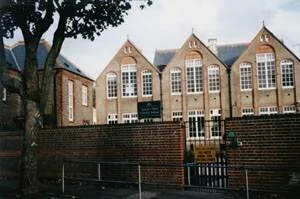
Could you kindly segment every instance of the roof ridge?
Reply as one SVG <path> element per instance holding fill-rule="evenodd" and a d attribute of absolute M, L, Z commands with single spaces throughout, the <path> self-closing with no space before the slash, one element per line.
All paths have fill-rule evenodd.
<path fill-rule="evenodd" d="M 244 45 L 248 45 L 251 43 L 249 42 L 241 42 L 237 43 L 233 43 L 229 44 L 231 43 L 227 44 L 221 44 L 217 45 L 217 47 L 222 46 L 235 46 Z"/>
<path fill-rule="evenodd" d="M 174 48 L 172 49 L 156 49 L 155 52 L 172 52 L 170 51 L 174 52 L 172 51 L 178 51 L 179 49 Z"/>

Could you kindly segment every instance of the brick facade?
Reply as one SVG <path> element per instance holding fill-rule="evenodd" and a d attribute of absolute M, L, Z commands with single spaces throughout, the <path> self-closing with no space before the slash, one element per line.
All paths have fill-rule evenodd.
<path fill-rule="evenodd" d="M 38 135 L 39 159 L 38 167 L 40 178 L 49 178 L 55 180 L 59 179 L 61 175 L 62 159 L 103 161 L 108 162 L 134 162 L 142 164 L 142 170 L 143 182 L 167 183 L 172 184 L 183 185 L 184 181 L 184 169 L 182 168 L 150 166 L 160 164 L 176 165 L 183 164 L 185 160 L 185 133 L 181 123 L 157 123 L 153 124 L 110 125 L 82 127 L 70 127 L 66 128 L 42 130 Z M 2 177 L 11 176 L 16 178 L 18 169 L 18 157 L 20 157 L 20 133 L 0 133 L 0 161 L 0 173 Z M 101 166 L 103 180 L 136 180 L 137 174 L 137 167 L 125 165 L 121 168 L 120 165 L 113 167 L 109 167 Z M 93 177 L 97 180 L 97 165 L 91 165 L 85 164 L 80 167 L 76 164 L 68 164 L 65 167 L 67 175 L 75 177 Z M 9 161 L 13 160 L 14 164 Z M 127 172 L 127 176 L 123 174 Z"/>
<path fill-rule="evenodd" d="M 56 113 L 57 121 L 58 126 L 72 126 L 85 125 L 89 125 L 93 124 L 93 81 L 84 77 L 75 74 L 64 70 L 58 70 L 56 77 L 56 103 L 57 109 Z M 74 109 L 74 118 L 71 122 L 68 117 L 69 112 L 68 107 L 68 81 L 73 81 Z M 87 93 L 87 105 L 82 105 L 82 87 L 85 86 L 88 88 Z"/>
<path fill-rule="evenodd" d="M 229 148 L 227 152 L 229 166 L 234 166 L 234 168 L 229 168 L 228 173 L 229 188 L 245 188 L 245 173 L 243 169 L 239 169 L 245 166 L 248 167 L 249 188 L 253 190 L 257 189 L 261 190 L 268 189 L 279 190 L 291 188 L 293 187 L 293 180 L 299 179 L 300 167 L 300 150 L 299 146 L 300 138 L 300 114 L 295 115 L 259 116 L 255 116 L 247 118 L 235 118 L 226 120 L 226 131 L 231 131 L 236 132 L 238 140 L 242 142 L 242 146 L 237 148 Z M 298 176 L 298 178 L 293 179 L 293 176 Z M 295 183 L 299 188 L 299 183 Z"/>
<path fill-rule="evenodd" d="M 161 100 L 162 106 L 162 115 L 161 120 L 165 121 L 180 120 L 187 123 L 187 140 L 198 141 L 208 140 L 210 142 L 221 139 L 224 129 L 220 121 L 230 117 L 239 117 L 246 114 L 251 115 L 296 113 L 300 111 L 300 83 L 299 79 L 300 61 L 273 33 L 263 26 L 251 42 L 238 44 L 216 45 L 216 39 L 211 39 L 207 47 L 196 35 L 192 34 L 179 49 L 159 50 L 155 51 L 154 65 L 159 71 L 155 70 L 129 41 L 124 44 L 97 79 L 96 86 L 96 100 L 97 124 L 108 124 L 109 114 L 114 113 L 114 122 L 125 123 L 122 118 L 124 113 L 137 113 L 137 102 Z M 137 63 L 137 97 L 125 97 L 121 95 L 124 90 L 121 68 L 122 62 L 127 63 Z M 139 73 L 146 68 L 151 69 L 153 74 L 152 81 L 153 97 L 145 98 L 141 95 L 143 84 Z M 112 99 L 108 99 L 108 85 L 107 76 L 110 72 L 116 76 L 117 96 Z M 263 67 L 258 66 L 257 55 L 265 55 Z M 240 67 L 247 65 L 246 74 L 240 72 Z M 241 81 L 245 82 L 250 87 L 241 89 Z M 129 55 L 126 49 L 129 45 L 133 49 Z M 265 87 L 259 84 L 268 84 Z M 268 56 L 272 57 L 271 62 Z M 133 61 L 129 62 L 131 57 Z"/>
<path fill-rule="evenodd" d="M 93 80 L 85 75 L 82 71 L 62 55 L 59 55 L 56 61 L 55 72 L 55 77 L 54 85 L 50 89 L 44 117 L 44 124 L 46 127 L 51 126 L 64 126 L 85 125 L 93 123 Z M 12 94 L 7 91 L 7 98 L 5 101 L 1 100 L 0 105 L 1 110 L 0 117 L 0 122 L 1 128 L 6 125 L 10 128 L 14 128 L 16 124 L 22 122 L 15 119 L 23 117 L 22 108 L 22 102 L 20 98 L 17 94 Z M 21 79 L 21 69 L 25 59 L 24 52 L 24 42 L 19 42 L 12 47 L 6 46 L 6 56 L 8 68 L 8 73 L 11 77 Z M 51 47 L 45 40 L 42 40 L 39 45 L 37 54 L 38 66 L 38 82 L 41 87 L 42 82 L 44 62 L 45 62 L 46 56 Z M 68 115 L 69 111 L 68 108 L 68 79 L 74 83 L 73 88 L 73 103 L 74 119 L 69 122 Z M 83 86 L 87 87 L 87 103 L 86 105 L 82 103 L 82 88 Z M 3 97 L 3 89 L 1 85 L 0 90 L 0 97 Z"/>
<path fill-rule="evenodd" d="M 260 114 L 260 108 L 265 107 L 272 107 L 276 108 L 278 113 L 284 113 L 284 109 L 286 106 L 290 106 L 294 107 L 294 112 L 297 112 L 296 107 L 300 102 L 300 83 L 299 79 L 300 69 L 300 61 L 282 42 L 265 27 L 263 27 L 258 33 L 246 49 L 231 67 L 231 89 L 233 113 L 234 117 L 242 116 L 242 108 L 249 108 L 253 109 L 253 114 L 258 115 Z M 259 88 L 259 81 L 258 77 L 260 72 L 259 72 L 256 55 L 265 53 L 274 54 L 275 58 L 275 73 L 274 80 L 275 86 L 271 88 Z M 291 61 L 293 68 L 293 86 L 283 86 L 283 73 L 281 63 L 286 60 Z M 243 64 L 248 64 L 251 68 L 251 88 L 242 90 L 241 88 L 240 75 L 240 68 Z M 270 77 L 267 83 L 271 83 Z"/>
<path fill-rule="evenodd" d="M 108 116 L 111 114 L 116 114 L 118 123 L 123 123 L 123 114 L 137 114 L 137 106 L 138 102 L 151 101 L 155 101 L 160 100 L 160 82 L 159 73 L 158 69 L 153 66 L 143 55 L 135 46 L 132 42 L 128 40 L 125 43 L 117 53 L 99 76 L 96 81 L 96 104 L 97 124 L 108 124 Z M 126 67 L 129 63 L 135 66 L 135 72 L 135 77 L 129 77 L 131 78 L 135 78 L 135 80 L 131 79 L 128 81 L 135 81 L 137 85 L 136 89 L 136 93 L 132 96 L 123 96 L 123 94 L 127 88 L 122 88 L 123 84 L 122 67 Z M 143 72 L 147 71 L 151 73 L 151 89 L 152 93 L 149 95 L 143 95 Z M 112 97 L 108 97 L 108 87 L 107 83 L 108 79 L 108 75 L 115 75 L 116 79 L 116 96 Z M 127 90 L 130 92 L 130 89 Z"/>

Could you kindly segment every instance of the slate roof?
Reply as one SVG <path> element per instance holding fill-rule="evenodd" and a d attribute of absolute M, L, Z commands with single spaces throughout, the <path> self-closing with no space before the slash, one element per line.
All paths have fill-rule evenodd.
<path fill-rule="evenodd" d="M 11 48 L 6 48 L 6 57 L 8 65 L 8 69 L 9 68 L 19 71 L 24 71 L 25 53 L 24 43 L 20 42 L 14 46 Z M 91 79 L 90 77 L 83 72 L 74 64 L 65 57 L 64 56 L 60 54 L 57 59 L 56 65 L 55 68 L 63 68 L 66 70 L 71 72 L 89 79 Z M 46 41 L 41 41 L 41 42 L 38 47 L 37 54 L 37 63 L 38 61 L 37 69 L 39 70 L 43 70 L 44 68 L 44 64 L 46 60 L 49 49 L 48 50 L 48 45 Z"/>
<path fill-rule="evenodd" d="M 156 50 L 155 53 L 153 64 L 161 71 L 163 70 L 165 66 L 169 63 L 174 56 L 178 50 L 176 49 L 170 49 L 168 50 Z"/>
<path fill-rule="evenodd" d="M 247 47 L 249 45 L 246 43 L 243 43 L 239 44 L 233 44 L 221 45 L 217 46 L 217 50 L 218 54 L 217 55 L 223 62 L 224 63 L 229 67 L 233 66 L 232 65 L 238 58 Z"/>
<path fill-rule="evenodd" d="M 229 67 L 233 66 L 232 65 L 247 47 L 249 45 L 246 43 L 243 43 L 239 44 L 231 44 L 221 45 L 217 46 L 217 58 L 218 56 L 223 63 L 224 63 Z M 168 64 L 179 49 L 171 49 L 169 50 L 157 50 L 156 49 L 153 63 L 161 72 L 164 68 Z"/>

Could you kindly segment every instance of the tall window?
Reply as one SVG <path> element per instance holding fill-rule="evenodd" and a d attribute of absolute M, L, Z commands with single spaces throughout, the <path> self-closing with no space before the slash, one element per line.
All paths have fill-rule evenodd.
<path fill-rule="evenodd" d="M 260 107 L 259 109 L 259 113 L 260 115 L 264 115 L 277 114 L 278 112 L 278 110 L 276 106 L 271 106 L 273 107 Z"/>
<path fill-rule="evenodd" d="M 87 106 L 88 104 L 88 87 L 86 86 L 82 86 L 82 105 Z"/>
<path fill-rule="evenodd" d="M 118 118 L 116 113 L 112 113 L 114 114 L 108 114 L 107 117 L 107 124 L 117 124 L 118 122 Z"/>
<path fill-rule="evenodd" d="M 187 79 L 187 92 L 190 93 L 199 93 L 203 91 L 203 87 L 202 67 L 202 60 L 200 59 L 189 59 L 184 63 L 186 63 Z"/>
<path fill-rule="evenodd" d="M 172 120 L 175 121 L 182 121 L 183 119 L 182 111 L 175 111 L 173 112 L 172 113 Z"/>
<path fill-rule="evenodd" d="M 209 92 L 219 92 L 220 90 L 220 82 L 219 71 L 219 67 L 217 66 L 210 66 L 208 69 L 208 78 L 209 88 Z"/>
<path fill-rule="evenodd" d="M 143 96 L 152 96 L 152 72 L 149 70 L 145 71 L 142 74 L 143 90 Z"/>
<path fill-rule="evenodd" d="M 211 138 L 219 138 L 221 135 L 221 110 L 219 109 L 213 109 L 211 110 L 210 111 L 210 120 L 211 118 L 210 126 L 211 134 Z"/>
<path fill-rule="evenodd" d="M 136 113 L 124 113 L 122 116 L 123 123 L 137 123 L 138 121 L 138 114 Z"/>
<path fill-rule="evenodd" d="M 172 94 L 181 94 L 181 70 L 177 68 L 171 70 L 171 90 Z"/>
<path fill-rule="evenodd" d="M 74 105 L 73 107 L 74 103 L 73 105 L 74 100 L 73 89 L 73 81 L 69 80 L 68 83 L 68 117 L 69 121 L 74 121 Z"/>
<path fill-rule="evenodd" d="M 136 69 L 136 65 L 134 64 L 130 64 L 126 65 L 122 65 L 122 91 L 123 97 L 128 97 L 137 96 L 137 86 Z"/>
<path fill-rule="evenodd" d="M 3 88 L 3 92 L 2 101 L 6 101 L 7 99 L 7 92 L 6 88 Z"/>
<path fill-rule="evenodd" d="M 289 60 L 283 60 L 281 63 L 282 79 L 282 84 L 283 88 L 292 88 L 294 85 L 294 75 L 293 62 Z"/>
<path fill-rule="evenodd" d="M 117 96 L 117 78 L 116 74 L 108 74 L 107 77 L 107 97 L 110 98 L 116 98 Z"/>
<path fill-rule="evenodd" d="M 251 90 L 252 88 L 252 71 L 251 64 L 247 63 L 242 63 L 240 66 L 240 86 L 242 91 L 245 90 L 243 91 L 247 90 Z"/>
<path fill-rule="evenodd" d="M 264 53 L 260 54 L 257 54 L 256 56 L 258 75 L 258 85 L 259 89 L 271 89 L 276 87 L 276 81 L 275 62 L 275 58 L 274 53 Z"/>
<path fill-rule="evenodd" d="M 194 110 L 196 111 L 190 111 L 188 112 L 189 126 L 189 137 L 192 138 L 204 138 L 205 136 L 205 124 L 204 115 L 204 111 L 200 111 Z"/>

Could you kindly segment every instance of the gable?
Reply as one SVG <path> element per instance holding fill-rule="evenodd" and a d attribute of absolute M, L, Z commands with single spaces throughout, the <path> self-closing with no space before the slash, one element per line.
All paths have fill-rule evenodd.
<path fill-rule="evenodd" d="M 136 63 L 138 67 L 150 67 L 159 74 L 159 70 L 155 67 L 154 67 L 152 63 L 148 61 L 148 60 L 134 44 L 129 40 L 127 40 L 121 47 L 101 73 L 97 78 L 97 81 L 107 73 L 110 72 L 116 72 L 120 70 L 120 66 L 123 64 L 127 64 Z"/>
<path fill-rule="evenodd" d="M 182 61 L 186 59 L 191 59 L 197 57 L 198 59 L 199 55 L 202 59 L 203 57 L 204 64 L 208 64 L 211 65 L 216 64 L 222 67 L 222 66 L 226 68 L 226 66 L 220 58 L 215 54 L 204 44 L 193 34 L 186 40 L 186 41 L 180 49 L 176 51 L 175 55 L 173 56 L 167 65 L 166 68 L 170 66 L 171 65 L 183 65 Z M 180 61 L 181 63 L 178 62 Z"/>
<path fill-rule="evenodd" d="M 254 63 L 255 61 L 255 54 L 262 53 L 268 53 L 272 52 L 275 53 L 276 59 L 282 60 L 285 59 L 291 59 L 295 60 L 299 62 L 299 58 L 290 50 L 287 47 L 284 43 L 280 40 L 270 31 L 264 26 L 262 28 L 257 34 L 254 38 L 249 44 L 244 51 L 234 63 L 234 65 L 235 65 L 242 62 L 250 62 Z"/>

